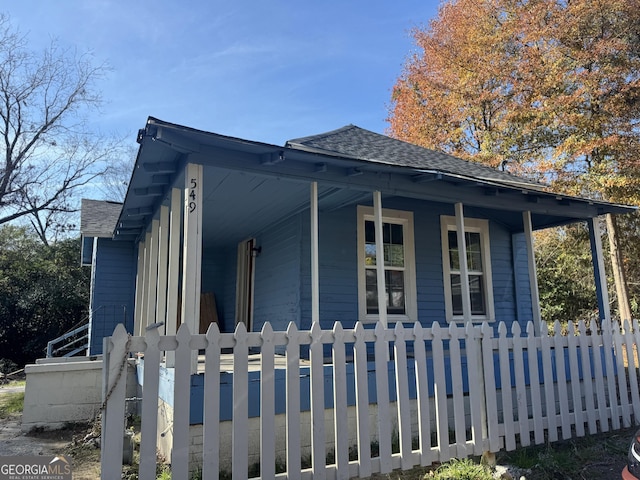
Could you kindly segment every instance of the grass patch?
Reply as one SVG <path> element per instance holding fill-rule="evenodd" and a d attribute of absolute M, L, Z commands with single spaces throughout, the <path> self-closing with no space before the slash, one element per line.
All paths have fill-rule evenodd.
<path fill-rule="evenodd" d="M 24 403 L 24 392 L 20 392 L 18 393 L 10 393 L 4 394 L 0 396 L 0 418 L 4 419 L 14 414 L 18 414 L 23 411 Z"/>
<path fill-rule="evenodd" d="M 493 480 L 494 478 L 490 470 L 483 466 L 469 459 L 454 459 L 440 466 L 434 471 L 428 473 L 424 478 L 431 480 Z"/>
<path fill-rule="evenodd" d="M 625 429 L 581 437 L 529 447 L 523 447 L 511 452 L 501 452 L 498 456 L 498 464 L 506 463 L 524 469 L 532 470 L 525 478 L 533 480 L 557 478 L 606 478 L 602 476 L 597 476 L 598 465 L 603 465 L 619 463 L 615 470 L 617 476 L 625 462 L 628 449 L 632 436 L 637 427 L 632 427 Z"/>

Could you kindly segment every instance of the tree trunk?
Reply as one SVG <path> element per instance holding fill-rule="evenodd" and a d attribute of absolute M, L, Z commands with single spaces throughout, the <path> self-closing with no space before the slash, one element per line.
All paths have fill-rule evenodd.
<path fill-rule="evenodd" d="M 615 283 L 618 312 L 621 323 L 626 320 L 631 321 L 631 311 L 628 296 L 628 287 L 621 253 L 619 245 L 619 230 L 613 214 L 607 214 L 606 217 L 607 232 L 610 246 L 610 256 Z"/>

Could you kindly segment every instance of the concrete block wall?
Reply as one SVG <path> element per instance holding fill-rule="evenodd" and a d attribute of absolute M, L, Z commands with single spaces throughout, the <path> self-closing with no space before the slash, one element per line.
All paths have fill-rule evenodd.
<path fill-rule="evenodd" d="M 26 432 L 39 428 L 52 430 L 62 428 L 67 424 L 89 422 L 97 418 L 102 405 L 102 357 L 73 357 L 68 359 L 62 358 L 50 359 L 25 367 L 26 379 L 22 430 Z M 137 385 L 134 367 L 130 364 L 127 371 L 127 397 L 136 396 Z"/>

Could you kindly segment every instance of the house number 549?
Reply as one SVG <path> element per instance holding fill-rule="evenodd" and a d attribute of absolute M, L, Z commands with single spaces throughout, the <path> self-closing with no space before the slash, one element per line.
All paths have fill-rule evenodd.
<path fill-rule="evenodd" d="M 192 178 L 190 181 L 191 185 L 190 187 L 189 200 L 190 198 L 189 205 L 189 213 L 193 213 L 196 209 L 197 208 L 197 204 L 196 200 L 197 200 L 196 190 L 197 184 L 196 179 Z"/>

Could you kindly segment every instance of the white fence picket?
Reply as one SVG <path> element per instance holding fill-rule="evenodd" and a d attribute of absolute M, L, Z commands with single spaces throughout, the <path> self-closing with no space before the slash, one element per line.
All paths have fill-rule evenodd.
<path fill-rule="evenodd" d="M 471 434 L 472 450 L 469 454 L 481 455 L 488 447 L 488 442 L 485 442 L 486 435 L 483 435 L 483 405 L 486 403 L 484 397 L 484 373 L 482 369 L 482 358 L 480 349 L 478 347 L 479 335 L 478 337 L 479 330 L 469 323 L 465 329 L 465 335 L 467 358 L 467 377 L 469 393 L 469 405 L 471 417 Z"/>
<path fill-rule="evenodd" d="M 314 479 L 322 479 L 326 478 L 326 441 L 325 436 L 324 413 L 325 406 L 324 399 L 324 375 L 323 352 L 322 333 L 319 323 L 315 322 L 312 326 L 310 333 L 311 340 L 309 349 L 310 367 L 310 384 L 311 436 L 312 470 Z"/>
<path fill-rule="evenodd" d="M 613 337 L 612 333 L 613 326 L 609 320 L 604 320 L 602 323 L 602 327 L 603 333 L 602 337 L 605 361 L 607 391 L 608 391 L 610 410 L 610 419 L 613 430 L 616 430 L 620 428 L 620 411 L 618 407 L 618 396 L 616 386 L 616 381 L 614 373 L 613 356 Z"/>
<path fill-rule="evenodd" d="M 535 444 L 540 444 L 544 442 L 544 427 L 542 409 L 543 400 L 541 396 L 540 381 L 540 376 L 538 358 L 538 339 L 535 335 L 535 328 L 533 322 L 528 322 L 526 331 L 527 335 L 526 346 L 527 344 L 527 356 L 529 369 L 531 400 L 532 416 L 533 421 L 534 441 Z"/>
<path fill-rule="evenodd" d="M 188 478 L 189 468 L 189 444 L 190 394 L 190 383 L 192 367 L 192 351 L 190 347 L 191 334 L 186 322 L 179 327 L 176 337 L 178 343 L 175 355 L 174 384 L 174 416 L 172 429 L 173 433 L 173 447 L 171 456 L 172 476 L 176 478 Z"/>
<path fill-rule="evenodd" d="M 482 368 L 485 374 L 484 379 L 485 388 L 484 393 L 485 397 L 486 427 L 489 439 L 489 451 L 496 452 L 501 448 L 497 403 L 496 377 L 495 375 L 493 330 L 486 321 L 481 326 L 482 341 L 481 339 L 482 355 Z"/>
<path fill-rule="evenodd" d="M 248 340 L 246 328 L 243 322 L 237 324 L 234 336 L 236 341 L 233 353 L 234 368 L 233 373 L 233 409 L 232 432 L 232 476 L 235 478 L 246 478 L 248 474 L 248 445 L 249 433 L 248 410 Z"/>
<path fill-rule="evenodd" d="M 603 359 L 606 354 L 602 333 L 593 332 L 597 334 L 592 336 L 594 375 L 596 386 L 597 410 L 599 414 L 600 429 L 603 433 L 609 431 L 609 425 L 610 411 L 607 406 L 606 396 L 606 392 L 604 384 L 604 380 Z M 601 328 L 604 332 L 604 321 Z"/>
<path fill-rule="evenodd" d="M 379 322 L 375 328 L 375 373 L 376 383 L 378 434 L 380 473 L 388 473 L 392 471 L 391 424 L 389 394 L 388 370 L 389 344 L 386 336 L 387 330 Z"/>
<path fill-rule="evenodd" d="M 372 474 L 371 462 L 370 430 L 369 421 L 369 397 L 368 390 L 367 347 L 365 341 L 365 330 L 361 323 L 357 323 L 354 332 L 355 341 L 354 344 L 354 370 L 355 384 L 356 418 L 358 461 L 358 477 L 367 477 Z"/>
<path fill-rule="evenodd" d="M 562 334 L 560 322 L 556 321 L 554 325 L 554 333 L 553 340 L 556 365 L 556 380 L 558 392 L 558 396 L 560 411 L 561 429 L 562 437 L 564 440 L 571 438 L 571 426 L 567 386 L 567 381 L 565 355 L 564 343 L 567 339 Z"/>
<path fill-rule="evenodd" d="M 572 322 L 568 322 L 568 327 L 569 333 L 567 336 L 568 351 L 571 385 L 572 404 L 573 408 L 575 432 L 578 437 L 585 436 L 584 422 L 585 424 L 582 402 L 581 381 L 579 373 L 578 360 L 578 339 L 575 334 L 576 330 L 576 325 Z"/>
<path fill-rule="evenodd" d="M 614 354 L 616 373 L 616 377 L 618 384 L 618 393 L 619 404 L 621 408 L 622 422 L 623 426 L 627 428 L 631 426 L 631 403 L 629 400 L 629 391 L 625 372 L 624 361 L 624 355 L 622 345 L 623 341 L 618 322 L 615 322 L 613 332 Z"/>
<path fill-rule="evenodd" d="M 260 447 L 260 473 L 262 478 L 271 478 L 275 477 L 275 464 L 276 460 L 274 439 L 276 438 L 275 417 L 275 364 L 274 357 L 275 353 L 273 329 L 269 323 L 264 323 L 261 333 L 262 340 L 261 355 L 260 388 L 260 413 L 260 434 L 261 438 Z"/>
<path fill-rule="evenodd" d="M 541 325 L 541 353 L 543 365 L 543 380 L 545 399 L 545 409 L 547 421 L 548 435 L 549 441 L 553 442 L 558 440 L 557 423 L 555 395 L 553 372 L 551 360 L 551 346 L 552 338 L 548 334 L 546 322 Z"/>
<path fill-rule="evenodd" d="M 219 422 L 220 416 L 220 355 L 221 351 L 219 343 L 220 339 L 220 332 L 216 323 L 211 323 L 207 331 L 206 336 L 208 342 L 205 352 L 205 373 L 203 398 L 203 404 L 207 406 L 203 412 L 203 437 L 202 470 L 203 478 L 209 480 L 215 480 L 219 479 L 220 461 L 219 455 L 220 447 Z"/>
<path fill-rule="evenodd" d="M 416 323 L 414 327 L 414 354 L 416 378 L 416 401 L 418 409 L 418 426 L 420 465 L 425 466 L 430 465 L 433 461 L 431 450 L 431 430 L 430 426 L 429 387 L 425 346 L 425 331 L 419 323 Z"/>
<path fill-rule="evenodd" d="M 140 477 L 151 479 L 155 470 L 158 388 L 162 351 L 175 352 L 173 408 L 171 467 L 173 478 L 187 478 L 196 467 L 190 425 L 191 359 L 194 351 L 204 351 L 204 371 L 202 445 L 199 462 L 204 479 L 219 479 L 221 461 L 220 384 L 220 355 L 223 349 L 233 349 L 231 472 L 235 478 L 246 478 L 249 470 L 249 431 L 249 352 L 260 348 L 260 445 L 259 450 L 261 478 L 297 479 L 318 478 L 341 479 L 388 472 L 393 468 L 404 469 L 482 452 L 516 448 L 518 436 L 522 447 L 531 442 L 556 441 L 561 426 L 562 437 L 585 434 L 585 423 L 590 433 L 628 425 L 640 417 L 640 398 L 635 357 L 640 336 L 637 322 L 623 326 L 603 322 L 602 333 L 589 335 L 583 322 L 569 325 L 569 336 L 561 335 L 558 323 L 551 337 L 543 323 L 540 337 L 533 336 L 533 325 L 528 323 L 526 337 L 515 323 L 509 335 L 504 324 L 498 326 L 498 337 L 490 325 L 442 328 L 436 323 L 429 329 L 416 324 L 411 331 L 398 322 L 392 330 L 378 324 L 375 329 L 365 329 L 362 324 L 346 330 L 337 322 L 332 330 L 322 330 L 316 322 L 309 331 L 300 331 L 291 323 L 286 332 L 276 332 L 266 323 L 261 332 L 247 333 L 243 323 L 232 333 L 220 333 L 216 325 L 211 325 L 206 335 L 192 335 L 186 325 L 181 326 L 176 336 L 160 337 L 156 329 L 148 331 L 145 337 L 129 337 L 120 325 L 105 345 L 104 395 L 107 401 L 103 421 L 103 479 L 119 478 L 122 467 L 122 438 L 124 427 L 125 384 L 119 377 L 130 353 L 142 351 L 144 358 Z M 276 474 L 276 358 L 281 347 L 285 353 L 286 402 L 285 409 L 285 443 L 286 473 Z M 312 469 L 301 470 L 301 393 L 310 395 Z M 333 383 L 333 440 L 325 436 L 325 386 L 330 373 Z M 353 393 L 358 459 L 350 462 L 348 402 Z M 377 405 L 370 405 L 367 350 L 373 346 Z M 310 367 L 309 390 L 301 392 L 301 349 L 308 345 Z M 334 441 L 335 462 L 326 466 L 327 442 Z M 348 376 L 347 345 L 353 346 L 353 380 Z M 391 454 L 392 433 L 398 432 L 400 452 Z M 418 433 L 419 449 L 413 452 L 411 431 Z M 371 458 L 371 442 L 378 441 L 379 457 Z M 332 366 L 324 366 L 324 351 L 332 351 Z M 392 405 L 389 378 L 392 373 L 396 399 Z M 370 417 L 377 414 L 377 432 L 370 431 Z M 393 342 L 393 368 L 388 364 L 389 344 Z M 408 343 L 413 343 L 413 362 L 409 366 Z M 438 444 L 431 445 L 432 419 Z M 410 366 L 415 368 L 415 377 L 409 376 Z M 502 420 L 497 413 L 501 398 Z M 409 395 L 415 385 L 415 401 Z M 501 389 L 496 389 L 496 378 L 500 379 Z M 418 417 L 413 419 L 412 401 Z M 454 439 L 448 438 L 452 426 Z M 467 371 L 462 369 L 466 357 Z"/>
<path fill-rule="evenodd" d="M 631 324 L 625 320 L 625 344 L 627 364 L 629 375 L 630 387 L 634 420 L 637 424 L 640 420 L 640 395 L 638 381 L 638 366 L 636 362 L 636 358 L 637 350 L 633 342 L 634 338 L 633 332 L 637 333 L 638 325 L 635 319 Z"/>
<path fill-rule="evenodd" d="M 432 344 L 433 362 L 436 428 L 437 446 L 438 456 L 437 461 L 444 462 L 450 460 L 451 456 L 449 444 L 449 433 L 447 399 L 446 379 L 444 357 L 445 359 L 442 337 L 442 331 L 438 323 L 434 323 L 432 329 L 433 337 Z"/>
<path fill-rule="evenodd" d="M 401 467 L 404 471 L 413 467 L 411 428 L 411 422 L 408 379 L 408 375 L 400 375 L 396 372 L 408 372 L 407 367 L 406 334 L 408 333 L 404 328 L 401 322 L 397 322 L 394 330 L 395 336 L 394 350 L 396 379 L 397 411 L 399 440 L 401 463 Z"/>
<path fill-rule="evenodd" d="M 158 408 L 159 371 L 160 361 L 160 350 L 158 349 L 159 335 L 157 325 L 155 329 L 147 327 L 146 338 L 146 348 L 144 352 L 145 363 L 148 363 L 148 368 L 144 368 L 143 378 L 144 394 L 142 398 L 141 417 L 141 438 L 144 438 L 140 445 L 139 480 L 154 480 L 156 477 L 156 462 L 155 458 L 156 448 Z"/>
<path fill-rule="evenodd" d="M 466 422 L 462 368 L 462 359 L 460 347 L 460 336 L 461 330 L 455 323 L 451 323 L 448 330 L 449 336 L 449 347 L 450 371 L 453 399 L 454 429 L 456 452 L 456 457 L 464 458 L 468 455 L 466 447 Z"/>
<path fill-rule="evenodd" d="M 507 326 L 502 322 L 498 326 L 499 338 L 499 355 L 502 407 L 503 419 L 505 434 L 505 448 L 509 451 L 514 450 L 516 447 L 513 400 L 512 393 L 510 362 L 510 343 L 512 346 L 512 339 L 508 337 Z"/>
<path fill-rule="evenodd" d="M 580 356 L 582 368 L 584 391 L 584 400 L 588 429 L 590 434 L 597 434 L 597 412 L 595 408 L 593 383 L 592 380 L 594 375 L 589 354 L 593 339 L 593 335 L 587 335 L 586 323 L 582 320 L 578 325 Z"/>
<path fill-rule="evenodd" d="M 521 326 L 517 323 L 512 324 L 513 350 L 513 364 L 514 372 L 519 372 L 514 375 L 515 381 L 516 400 L 518 421 L 518 430 L 520 437 L 520 445 L 525 446 L 530 446 L 530 440 L 529 415 L 525 381 L 526 375 L 523 356 L 525 340 L 521 335 Z"/>
<path fill-rule="evenodd" d="M 103 399 L 104 409 L 102 419 L 102 430 L 104 437 L 108 442 L 103 439 L 101 443 L 102 479 L 121 479 L 122 471 L 123 432 L 124 428 L 127 367 L 126 363 L 129 355 L 128 344 L 128 335 L 123 325 L 121 324 L 116 327 L 110 341 L 104 341 L 105 346 L 110 346 L 108 358 L 103 367 L 107 372 L 105 386 L 105 394 Z"/>
<path fill-rule="evenodd" d="M 335 456 L 335 461 L 337 478 L 341 480 L 346 480 L 350 477 L 349 472 L 348 418 L 346 404 L 347 406 L 347 381 L 346 364 L 345 343 L 344 339 L 345 333 L 340 323 L 336 322 L 333 329 L 334 342 L 333 345 L 333 397 Z"/>
<path fill-rule="evenodd" d="M 299 478 L 301 469 L 300 424 L 300 354 L 299 332 L 295 324 L 292 321 L 288 326 L 286 335 L 288 343 L 288 347 L 286 351 L 286 424 L 286 467 L 289 478 Z"/>

